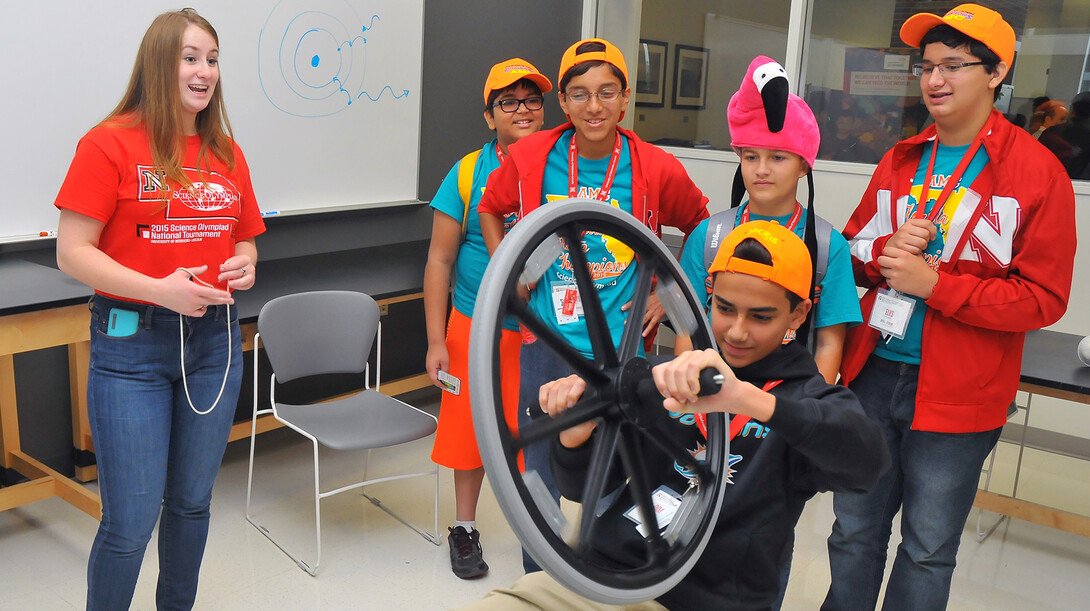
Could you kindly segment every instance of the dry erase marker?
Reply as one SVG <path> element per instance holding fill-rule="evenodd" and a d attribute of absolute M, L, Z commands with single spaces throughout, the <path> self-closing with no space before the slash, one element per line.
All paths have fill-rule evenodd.
<path fill-rule="evenodd" d="M 40 237 L 56 237 L 57 233 L 56 231 L 41 231 L 39 234 Z"/>
<path fill-rule="evenodd" d="M 263 217 L 279 215 L 281 213 L 278 211 L 266 211 L 261 213 L 262 218 Z"/>

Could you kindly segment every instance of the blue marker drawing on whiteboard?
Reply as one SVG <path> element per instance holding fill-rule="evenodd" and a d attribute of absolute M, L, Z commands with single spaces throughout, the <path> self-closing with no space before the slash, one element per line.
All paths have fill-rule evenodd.
<path fill-rule="evenodd" d="M 378 101 L 382 96 L 385 91 L 389 90 L 394 99 L 399 99 L 407 96 L 409 93 L 409 89 L 404 89 L 401 94 L 394 93 L 393 88 L 387 85 L 380 90 L 377 96 L 373 96 L 365 90 L 360 93 L 359 98 L 366 96 L 372 101 Z"/>
<path fill-rule="evenodd" d="M 378 103 L 389 88 L 387 99 L 397 100 L 409 96 L 409 90 L 384 83 L 376 83 L 370 88 L 365 87 L 369 55 L 366 34 L 382 22 L 380 15 L 372 13 L 368 25 L 363 25 L 356 12 L 345 0 L 281 0 L 276 3 L 259 35 L 258 61 L 259 79 L 263 91 L 274 107 L 287 114 L 300 117 L 323 117 L 339 113 L 362 99 Z M 379 90 L 377 95 L 368 92 L 375 89 Z"/>

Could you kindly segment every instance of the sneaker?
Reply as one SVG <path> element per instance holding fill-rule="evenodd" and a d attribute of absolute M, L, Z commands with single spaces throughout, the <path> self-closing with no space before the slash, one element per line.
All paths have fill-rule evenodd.
<path fill-rule="evenodd" d="M 448 527 L 448 542 L 450 550 L 451 565 L 453 573 L 458 577 L 464 579 L 471 579 L 485 575 L 489 569 L 488 565 L 483 559 L 483 553 L 479 541 L 480 533 L 475 528 L 470 532 L 466 531 L 464 527 L 459 526 L 452 528 Z"/>

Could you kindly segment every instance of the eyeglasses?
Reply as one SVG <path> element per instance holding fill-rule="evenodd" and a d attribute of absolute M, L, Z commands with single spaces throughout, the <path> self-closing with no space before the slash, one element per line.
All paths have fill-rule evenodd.
<path fill-rule="evenodd" d="M 529 98 L 521 99 L 510 98 L 497 100 L 492 106 L 494 108 L 499 108 L 506 113 L 515 113 L 519 109 L 520 105 L 524 105 L 528 111 L 536 111 L 542 108 L 544 99 L 540 96 L 534 96 Z"/>
<path fill-rule="evenodd" d="M 578 104 L 587 103 L 591 97 L 597 97 L 600 102 L 607 103 L 615 100 L 621 95 L 621 91 L 610 89 L 605 89 L 595 93 L 582 90 L 576 90 L 570 93 L 565 93 L 565 97 L 571 102 Z"/>
<path fill-rule="evenodd" d="M 936 67 L 938 67 L 940 75 L 945 77 L 956 74 L 966 67 L 981 65 L 986 65 L 982 60 L 975 62 L 947 62 L 934 64 L 926 63 L 917 63 L 912 66 L 913 75 L 917 77 L 925 76 L 930 76 Z"/>

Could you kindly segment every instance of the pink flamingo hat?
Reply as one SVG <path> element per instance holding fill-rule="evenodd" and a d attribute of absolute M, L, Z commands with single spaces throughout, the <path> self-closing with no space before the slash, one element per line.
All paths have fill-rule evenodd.
<path fill-rule="evenodd" d="M 812 111 L 800 97 L 789 92 L 789 82 L 784 68 L 773 59 L 759 55 L 750 64 L 740 88 L 731 98 L 727 111 L 732 146 L 737 149 L 748 147 L 787 151 L 797 154 L 812 168 L 815 161 L 820 143 L 820 135 L 817 122 Z"/>

